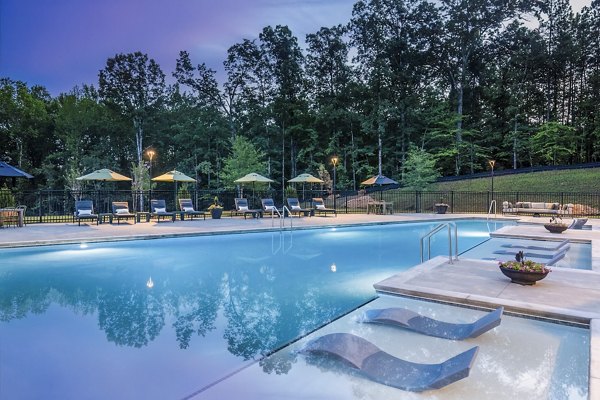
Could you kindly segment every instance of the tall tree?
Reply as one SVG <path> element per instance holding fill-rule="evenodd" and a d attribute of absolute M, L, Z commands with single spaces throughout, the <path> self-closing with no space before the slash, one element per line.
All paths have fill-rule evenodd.
<path fill-rule="evenodd" d="M 165 76 L 160 67 L 153 59 L 149 59 L 147 55 L 139 52 L 124 54 L 118 54 L 108 59 L 105 68 L 99 72 L 99 94 L 107 104 L 114 107 L 132 121 L 135 134 L 135 146 L 138 165 L 143 163 L 144 137 L 145 123 L 152 113 L 162 104 L 165 88 Z"/>

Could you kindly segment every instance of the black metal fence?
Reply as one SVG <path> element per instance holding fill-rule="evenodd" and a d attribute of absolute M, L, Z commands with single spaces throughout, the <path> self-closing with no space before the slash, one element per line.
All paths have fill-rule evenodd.
<path fill-rule="evenodd" d="M 369 202 L 380 201 L 392 203 L 393 213 L 433 213 L 435 203 L 448 203 L 448 213 L 487 213 L 492 200 L 496 200 L 498 213 L 502 212 L 502 201 L 514 202 L 521 201 L 570 203 L 574 205 L 574 216 L 585 216 L 594 217 L 600 215 L 600 193 L 536 192 L 471 192 L 445 191 L 407 191 L 398 189 L 374 191 L 336 191 L 335 197 L 328 191 L 302 190 L 295 192 L 276 190 L 253 191 L 247 188 L 241 196 L 248 198 L 251 207 L 261 208 L 261 198 L 273 198 L 277 206 L 282 206 L 287 197 L 298 197 L 303 207 L 311 207 L 310 201 L 314 197 L 323 197 L 328 207 L 334 207 L 341 213 L 366 213 Z M 26 223 L 61 222 L 71 222 L 73 218 L 75 200 L 88 199 L 93 200 L 96 213 L 110 213 L 112 201 L 127 201 L 132 211 L 148 211 L 150 199 L 165 199 L 168 210 L 179 210 L 176 193 L 171 190 L 134 191 L 128 190 L 89 190 L 83 191 L 55 190 L 40 190 L 37 191 L 14 192 L 13 196 L 16 204 L 27 206 Z M 213 202 L 216 195 L 226 211 L 234 208 L 234 199 L 240 194 L 236 191 L 226 191 L 190 190 L 177 195 L 182 198 L 191 198 L 197 210 L 204 210 Z"/>

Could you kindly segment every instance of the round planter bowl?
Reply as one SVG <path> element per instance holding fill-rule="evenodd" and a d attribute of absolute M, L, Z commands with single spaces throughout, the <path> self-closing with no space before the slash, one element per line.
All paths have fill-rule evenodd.
<path fill-rule="evenodd" d="M 212 219 L 220 219 L 222 214 L 223 210 L 222 208 L 213 208 L 211 211 L 211 215 Z"/>
<path fill-rule="evenodd" d="M 435 204 L 434 207 L 437 214 L 445 214 L 449 206 L 445 204 Z"/>
<path fill-rule="evenodd" d="M 536 282 L 545 278 L 549 272 L 549 270 L 543 273 L 539 272 L 530 272 L 520 271 L 499 267 L 504 275 L 511 279 L 511 282 L 523 285 L 534 285 Z"/>
<path fill-rule="evenodd" d="M 560 234 L 568 228 L 568 226 L 564 224 L 554 224 L 550 223 L 548 224 L 544 224 L 544 226 L 549 232 L 554 233 Z"/>

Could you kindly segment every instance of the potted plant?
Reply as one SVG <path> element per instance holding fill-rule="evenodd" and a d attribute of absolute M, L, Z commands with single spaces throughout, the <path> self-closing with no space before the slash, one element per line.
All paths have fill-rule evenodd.
<path fill-rule="evenodd" d="M 440 199 L 439 203 L 435 203 L 434 205 L 434 209 L 437 214 L 445 214 L 449 206 L 448 204 L 444 203 L 443 198 L 444 197 L 440 197 Z"/>
<path fill-rule="evenodd" d="M 530 260 L 525 260 L 524 251 L 519 251 L 515 256 L 515 260 L 513 261 L 499 262 L 500 269 L 504 275 L 511 279 L 511 282 L 523 285 L 534 285 L 536 281 L 538 281 L 546 277 L 551 270 L 541 263 L 537 263 Z"/>
<path fill-rule="evenodd" d="M 567 229 L 568 228 L 567 224 L 566 224 L 562 222 L 562 218 L 559 216 L 552 216 L 549 222 L 549 223 L 544 224 L 544 226 L 549 232 L 554 233 L 561 233 Z"/>
<path fill-rule="evenodd" d="M 213 200 L 213 204 L 212 204 L 208 207 L 208 211 L 212 212 L 211 213 L 211 217 L 214 219 L 220 219 L 222 214 L 223 208 L 221 204 L 219 202 L 218 196 L 215 196 Z"/>

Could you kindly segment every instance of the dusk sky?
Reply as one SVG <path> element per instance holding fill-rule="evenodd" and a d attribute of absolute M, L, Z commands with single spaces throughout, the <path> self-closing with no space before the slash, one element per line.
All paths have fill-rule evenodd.
<path fill-rule="evenodd" d="M 245 38 L 254 40 L 265 26 L 287 25 L 303 46 L 305 34 L 315 32 L 321 27 L 348 23 L 355 0 L 114 0 L 83 1 L 79 0 L 0 0 L 0 76 L 24 81 L 29 85 L 39 84 L 44 86 L 54 95 L 71 90 L 74 86 L 84 83 L 97 85 L 98 71 L 104 68 L 107 59 L 118 53 L 141 51 L 157 61 L 169 80 L 180 50 L 188 50 L 194 64 L 204 62 L 212 69 L 221 70 L 229 47 Z M 571 0 L 575 12 L 592 0 Z"/>

